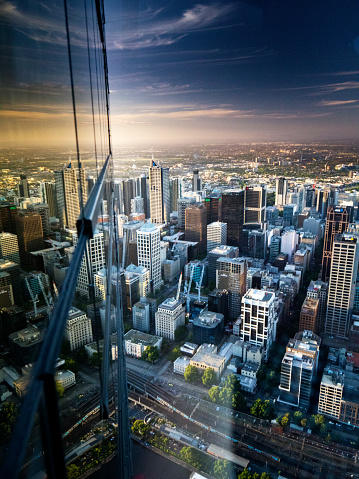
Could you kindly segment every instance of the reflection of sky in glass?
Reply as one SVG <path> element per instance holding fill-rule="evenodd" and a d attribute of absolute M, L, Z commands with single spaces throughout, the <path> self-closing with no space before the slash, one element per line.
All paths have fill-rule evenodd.
<path fill-rule="evenodd" d="M 265 2 L 155 2 L 142 3 L 140 7 L 120 6 L 113 0 L 106 3 L 106 22 L 111 95 L 112 128 L 114 145 L 177 141 L 245 141 L 339 139 L 355 137 L 358 102 L 358 8 L 356 2 L 304 2 L 294 6 L 281 1 L 268 8 Z M 4 142 L 72 143 L 72 119 L 63 9 L 55 2 L 34 5 L 22 2 L 1 0 L 1 104 L 0 119 Z M 81 121 L 80 133 L 85 141 L 91 130 L 85 18 L 83 6 L 70 1 L 70 24 L 78 108 Z M 92 7 L 88 1 L 90 39 L 92 35 Z"/>

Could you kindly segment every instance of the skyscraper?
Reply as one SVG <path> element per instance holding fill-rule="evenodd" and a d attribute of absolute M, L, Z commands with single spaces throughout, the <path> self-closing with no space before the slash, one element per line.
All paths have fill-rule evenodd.
<path fill-rule="evenodd" d="M 288 185 L 288 181 L 283 177 L 281 177 L 276 179 L 276 186 L 275 205 L 277 206 L 281 206 L 285 204 L 286 202 L 286 198 Z"/>
<path fill-rule="evenodd" d="M 351 325 L 351 318 L 353 310 L 358 269 L 359 253 L 359 237 L 346 233 L 335 236 L 333 245 L 331 261 L 331 268 L 328 291 L 327 312 L 325 327 L 325 332 L 330 335 L 337 337 L 347 338 Z"/>
<path fill-rule="evenodd" d="M 255 229 L 255 227 L 260 228 L 265 221 L 266 217 L 266 187 L 260 186 L 249 186 L 251 187 L 246 187 L 244 191 L 245 195 L 244 202 L 244 225 L 252 225 Z"/>
<path fill-rule="evenodd" d="M 217 195 L 213 194 L 211 195 L 206 197 L 205 200 L 205 206 L 207 210 L 207 225 L 214 222 L 221 221 L 222 205 L 222 199 L 220 195 Z"/>
<path fill-rule="evenodd" d="M 164 168 L 152 159 L 149 171 L 150 204 L 151 220 L 153 224 L 170 223 L 170 197 L 169 174 L 169 168 Z"/>
<path fill-rule="evenodd" d="M 19 197 L 29 197 L 29 186 L 26 175 L 20 174 L 20 181 L 18 185 Z"/>
<path fill-rule="evenodd" d="M 76 227 L 76 222 L 80 213 L 81 197 L 83 205 L 85 205 L 87 198 L 87 187 L 85 173 L 84 169 L 73 168 L 70 163 L 69 165 L 61 170 L 55 171 L 55 178 L 57 202 L 57 217 L 59 218 L 61 227 L 67 227 L 74 230 Z"/>
<path fill-rule="evenodd" d="M 308 408 L 310 402 L 312 382 L 317 370 L 321 340 L 319 336 L 310 331 L 304 331 L 296 334 L 294 339 L 290 339 L 287 345 L 286 352 L 283 358 L 281 366 L 281 376 L 279 390 L 279 401 L 292 406 Z"/>
<path fill-rule="evenodd" d="M 156 335 L 157 335 L 173 340 L 175 339 L 175 332 L 178 327 L 185 324 L 185 310 L 181 302 L 178 301 L 174 298 L 167 298 L 164 302 L 160 304 L 156 313 L 155 314 L 155 319 Z"/>
<path fill-rule="evenodd" d="M 206 212 L 206 208 L 202 205 L 190 205 L 185 211 L 185 235 L 186 241 L 198 242 L 200 254 L 205 253 L 207 245 L 207 229 Z"/>
<path fill-rule="evenodd" d="M 229 315 L 232 320 L 236 320 L 239 316 L 241 311 L 241 300 L 246 291 L 247 267 L 247 261 L 244 257 L 234 258 L 229 258 L 219 257 L 216 262 L 216 288 L 223 290 L 227 290 L 229 293 L 228 297 L 229 299 Z"/>
<path fill-rule="evenodd" d="M 8 232 L 14 234 L 16 234 L 16 225 L 17 207 L 13 205 L 0 205 L 0 230 L 3 232 Z"/>
<path fill-rule="evenodd" d="M 20 263 L 20 259 L 18 241 L 17 236 L 10 233 L 0 233 L 0 257 L 6 261 L 11 261 L 18 264 Z"/>
<path fill-rule="evenodd" d="M 161 286 L 161 272 L 160 249 L 160 231 L 158 227 L 152 223 L 145 223 L 137 232 L 138 266 L 143 266 L 148 269 L 150 273 L 151 287 L 151 291 L 158 291 Z"/>
<path fill-rule="evenodd" d="M 177 202 L 180 197 L 181 199 L 182 193 L 182 178 L 171 178 L 169 183 L 170 189 L 170 204 L 171 212 L 176 211 L 177 211 L 177 207 L 178 203 Z"/>
<path fill-rule="evenodd" d="M 42 202 L 47 204 L 49 208 L 49 213 L 50 217 L 56 217 L 57 212 L 56 209 L 56 191 L 55 184 L 54 182 L 50 182 L 42 181 L 44 182 L 40 182 L 40 191 Z"/>
<path fill-rule="evenodd" d="M 49 207 L 47 203 L 35 203 L 37 204 L 28 205 L 28 210 L 40 215 L 42 224 L 43 234 L 45 238 L 49 235 L 51 231 L 50 226 L 50 222 Z"/>
<path fill-rule="evenodd" d="M 197 169 L 193 171 L 192 186 L 193 191 L 201 191 L 202 189 L 202 181 L 199 175 L 199 170 Z"/>
<path fill-rule="evenodd" d="M 244 218 L 244 190 L 238 189 L 228 189 L 223 192 L 222 197 L 222 222 L 227 223 L 227 244 L 231 246 L 236 246 L 241 249 L 242 243 L 242 234 Z"/>
<path fill-rule="evenodd" d="M 208 254 L 212 249 L 222 245 L 226 245 L 227 241 L 227 224 L 219 222 L 214 222 L 207 225 L 207 250 Z"/>
<path fill-rule="evenodd" d="M 131 201 L 136 195 L 136 184 L 134 179 L 126 179 L 128 180 L 124 180 L 122 184 L 123 188 L 123 201 L 124 215 L 129 216 L 131 212 Z"/>
<path fill-rule="evenodd" d="M 144 173 L 140 177 L 140 181 L 141 191 L 140 195 L 143 199 L 144 205 L 144 211 L 146 218 L 150 218 L 150 206 L 149 202 L 148 183 L 147 181 L 148 179 Z"/>
<path fill-rule="evenodd" d="M 25 265 L 30 264 L 30 252 L 40 250 L 44 248 L 42 224 L 40 215 L 32 213 L 26 214 L 19 214 L 16 218 L 16 226 L 20 257 L 21 264 Z"/>
<path fill-rule="evenodd" d="M 83 296 L 89 299 L 89 278 L 93 281 L 94 275 L 104 268 L 106 265 L 105 256 L 104 233 L 96 230 L 93 238 L 88 241 L 86 246 L 87 250 L 87 255 L 89 259 L 89 266 L 91 274 L 89 275 L 85 254 L 83 256 L 79 272 L 77 287 L 77 291 Z M 77 233 L 73 237 L 74 246 L 76 246 L 78 239 Z"/>
<path fill-rule="evenodd" d="M 275 293 L 256 289 L 249 289 L 242 298 L 242 304 L 240 324 L 240 338 L 245 341 L 256 346 L 262 346 L 264 351 L 264 358 L 268 359 L 269 350 L 276 336 L 277 317 L 275 307 Z"/>
<path fill-rule="evenodd" d="M 353 214 L 352 207 L 348 206 L 344 207 L 339 207 L 329 206 L 327 212 L 327 217 L 324 237 L 322 267 L 322 281 L 328 282 L 330 275 L 331 267 L 332 249 L 334 240 L 337 235 L 343 233 L 347 228 L 352 219 Z"/>
<path fill-rule="evenodd" d="M 178 222 L 178 224 L 179 228 L 185 228 L 185 216 L 186 216 L 185 212 L 186 208 L 187 208 L 192 205 L 195 204 L 195 198 L 189 197 L 185 197 L 183 198 L 179 198 L 177 201 Z"/>

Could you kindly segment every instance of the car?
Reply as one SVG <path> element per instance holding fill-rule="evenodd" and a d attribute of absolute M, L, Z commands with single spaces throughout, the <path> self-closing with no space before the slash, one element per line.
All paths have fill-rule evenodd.
<path fill-rule="evenodd" d="M 173 384 L 171 383 L 168 384 L 170 385 L 168 386 L 173 387 Z"/>
<path fill-rule="evenodd" d="M 216 410 L 216 411 L 220 411 L 218 410 L 220 409 L 217 405 Z"/>

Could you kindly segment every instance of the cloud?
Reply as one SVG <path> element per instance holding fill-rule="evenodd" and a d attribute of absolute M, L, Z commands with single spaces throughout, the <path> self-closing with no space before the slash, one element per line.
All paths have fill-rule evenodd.
<path fill-rule="evenodd" d="M 347 82 L 342 82 L 324 85 L 323 85 L 319 87 L 322 92 L 332 93 L 335 92 L 344 91 L 348 90 L 359 89 L 359 82 L 357 81 L 345 81 Z"/>
<path fill-rule="evenodd" d="M 215 24 L 227 18 L 234 9 L 236 5 L 232 4 L 223 5 L 217 4 L 208 5 L 198 4 L 192 8 L 185 10 L 180 17 L 169 19 L 161 19 L 157 17 L 160 15 L 155 15 L 147 22 L 139 27 L 137 23 L 135 26 L 130 25 L 126 30 L 120 33 L 113 32 L 113 39 L 108 42 L 108 49 L 135 50 L 146 48 L 172 45 L 177 42 L 187 34 L 212 27 L 214 28 Z"/>
<path fill-rule="evenodd" d="M 328 107 L 337 106 L 342 106 L 351 105 L 359 102 L 359 100 L 331 100 L 333 101 L 327 100 L 323 100 L 316 105 L 321 106 L 330 106 Z"/>

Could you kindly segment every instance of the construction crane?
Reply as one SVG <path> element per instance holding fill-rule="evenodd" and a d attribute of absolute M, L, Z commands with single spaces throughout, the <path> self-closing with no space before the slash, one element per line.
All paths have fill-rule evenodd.
<path fill-rule="evenodd" d="M 35 305 L 39 302 L 38 297 L 38 295 L 34 295 L 29 283 L 28 279 L 26 276 L 25 279 L 26 285 L 30 295 L 31 299 L 33 303 L 35 316 L 36 317 L 38 316 L 37 309 L 37 305 Z"/>
<path fill-rule="evenodd" d="M 190 293 L 193 276 L 194 270 L 195 265 L 193 263 L 191 264 L 190 265 L 190 276 L 188 285 L 187 289 L 187 293 L 186 304 L 187 313 L 190 313 Z"/>
<path fill-rule="evenodd" d="M 59 293 L 56 285 L 54 281 L 53 282 L 53 286 L 56 297 L 57 298 L 59 297 Z"/>
<path fill-rule="evenodd" d="M 50 292 L 49 294 L 49 298 L 47 295 L 42 281 L 40 276 L 37 276 L 38 281 L 43 295 L 48 308 L 48 314 L 50 313 L 53 305 L 52 304 L 52 298 Z"/>
<path fill-rule="evenodd" d="M 317 182 L 318 177 L 317 177 L 314 184 L 313 185 L 313 189 L 315 189 Z"/>
<path fill-rule="evenodd" d="M 182 280 L 182 271 L 179 278 L 179 279 L 177 291 L 176 298 L 177 302 L 179 299 L 180 292 Z"/>
<path fill-rule="evenodd" d="M 175 251 L 175 247 L 178 241 L 181 234 L 181 231 L 179 231 L 171 249 L 171 252 L 174 252 Z"/>
<path fill-rule="evenodd" d="M 200 302 L 201 296 L 201 292 L 202 284 L 204 273 L 205 265 L 203 265 L 202 268 L 200 277 L 199 282 L 196 283 L 196 288 L 198 291 L 198 302 Z"/>

